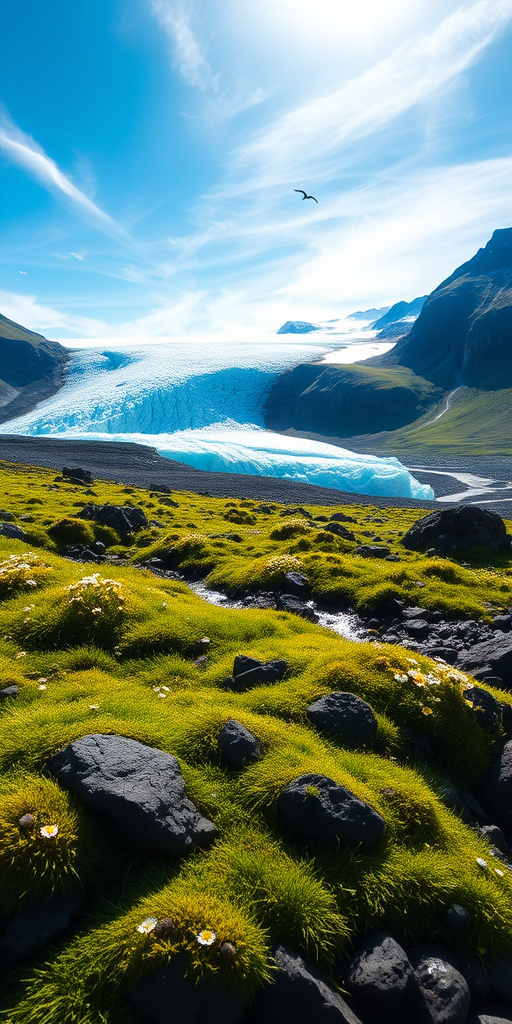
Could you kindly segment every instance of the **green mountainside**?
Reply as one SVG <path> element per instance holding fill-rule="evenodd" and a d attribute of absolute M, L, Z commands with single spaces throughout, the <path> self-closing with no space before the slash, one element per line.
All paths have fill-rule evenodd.
<path fill-rule="evenodd" d="M 303 364 L 279 377 L 269 396 L 266 408 L 266 423 L 269 428 L 277 430 L 293 429 L 347 437 L 358 434 L 382 430 L 394 430 L 416 419 L 441 398 L 443 392 L 433 384 L 403 366 L 379 368 L 364 364 L 350 365 Z"/>

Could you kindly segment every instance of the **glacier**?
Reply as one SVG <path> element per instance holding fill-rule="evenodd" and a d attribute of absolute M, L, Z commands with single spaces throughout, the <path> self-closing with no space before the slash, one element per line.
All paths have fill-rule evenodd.
<path fill-rule="evenodd" d="M 266 396 L 276 375 L 302 362 L 322 359 L 326 352 L 347 344 L 346 336 L 317 332 L 309 337 L 288 336 L 235 339 L 199 336 L 164 339 L 152 344 L 121 344 L 72 350 L 65 383 L 59 392 L 25 415 L 0 426 L 0 434 L 44 435 L 132 441 L 153 446 L 160 454 L 201 469 L 279 477 L 357 493 L 430 499 L 434 497 L 431 487 L 418 483 L 397 459 L 356 454 L 333 445 L 276 434 L 265 430 L 263 412 Z M 343 361 L 350 361 L 350 343 L 342 350 Z M 361 336 L 353 332 L 349 342 L 360 342 Z"/>

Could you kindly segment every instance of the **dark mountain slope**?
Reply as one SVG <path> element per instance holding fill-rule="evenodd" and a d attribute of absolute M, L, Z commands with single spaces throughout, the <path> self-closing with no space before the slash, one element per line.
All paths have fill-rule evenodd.
<path fill-rule="evenodd" d="M 280 376 L 274 384 L 268 398 L 265 413 L 265 422 L 270 429 L 279 430 L 290 429 L 349 437 L 354 434 L 396 429 L 417 419 L 441 397 L 441 392 L 433 385 L 403 367 L 377 368 L 364 365 L 330 365 L 314 363 L 300 365 Z"/>
<path fill-rule="evenodd" d="M 489 390 L 512 387 L 512 228 L 496 230 L 487 245 L 470 260 L 461 266 L 431 293 L 407 336 L 400 340 L 392 351 L 371 361 L 374 365 L 385 366 L 402 365 L 447 390 L 462 385 Z"/>
<path fill-rule="evenodd" d="M 418 451 L 429 446 L 470 452 L 472 447 L 483 454 L 511 451 L 510 398 L 512 394 L 512 228 L 495 230 L 490 241 L 428 296 L 415 322 L 388 353 L 348 367 L 309 363 L 282 374 L 274 384 L 267 399 L 266 422 L 271 429 L 290 430 L 339 439 L 353 438 L 367 450 L 404 445 Z M 400 321 L 384 325 L 384 332 L 400 327 Z"/>
<path fill-rule="evenodd" d="M 27 329 L 0 314 L 0 423 L 18 416 L 32 409 L 38 402 L 54 393 L 61 386 L 64 367 L 69 357 L 63 346 Z"/>

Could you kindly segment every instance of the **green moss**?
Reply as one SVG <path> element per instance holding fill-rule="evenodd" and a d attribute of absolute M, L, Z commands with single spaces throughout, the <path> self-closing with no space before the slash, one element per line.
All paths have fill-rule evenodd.
<path fill-rule="evenodd" d="M 80 544 L 89 545 L 94 542 L 95 536 L 92 526 L 87 522 L 83 520 L 70 517 L 63 517 L 48 527 L 48 536 L 57 542 L 58 547 L 65 547 L 74 544 Z"/>
<path fill-rule="evenodd" d="M 2 777 L 0 795 L 0 867 L 3 891 L 0 918 L 7 919 L 12 913 L 28 904 L 46 899 L 55 894 L 69 895 L 91 882 L 101 863 L 101 832 L 95 821 L 81 808 L 54 782 L 44 777 L 22 772 Z"/>
<path fill-rule="evenodd" d="M 34 556 L 23 542 L 0 538 L 0 582 L 6 565 L 0 612 L 0 678 L 21 688 L 16 700 L 3 702 L 0 709 L 0 869 L 7 893 L 5 913 L 57 893 L 87 893 L 88 922 L 45 954 L 4 997 L 5 1020 L 15 1024 L 141 1024 L 126 996 L 134 979 L 181 952 L 187 958 L 190 974 L 249 996 L 268 978 L 270 949 L 286 942 L 329 972 L 359 933 L 384 926 L 411 943 L 428 940 L 456 942 L 468 950 L 511 954 L 512 881 L 495 873 L 487 845 L 441 802 L 443 786 L 471 788 L 487 769 L 496 738 L 480 729 L 476 712 L 464 699 L 465 675 L 396 646 L 352 643 L 323 628 L 284 612 L 225 609 L 202 601 L 182 582 L 155 577 L 137 566 L 142 554 L 136 543 L 117 546 L 126 564 L 90 570 L 54 554 L 49 526 L 71 516 L 74 492 L 48 490 L 53 474 L 18 467 L 0 474 L 0 504 L 19 515 L 30 508 L 47 549 Z M 281 588 L 290 569 L 306 573 L 315 595 L 369 610 L 384 606 L 394 596 L 453 614 L 482 616 L 511 602 L 511 562 L 476 555 L 468 568 L 453 560 L 426 558 L 400 548 L 399 536 L 421 513 L 351 505 L 353 544 L 317 528 L 307 519 L 259 511 L 255 503 L 231 503 L 180 493 L 180 526 L 175 526 L 165 505 L 158 514 L 167 525 L 143 555 L 173 552 L 181 571 L 209 571 L 209 583 L 233 591 Z M 120 734 L 168 751 L 178 758 L 191 800 L 216 824 L 220 836 L 211 848 L 184 859 L 139 855 L 47 776 L 48 758 L 72 740 L 92 732 Z M 384 839 L 372 854 L 295 845 L 279 823 L 275 809 L 281 789 L 300 773 L 325 773 L 377 809 L 385 821 Z M 336 690 L 352 691 L 372 705 L 379 725 L 374 751 L 351 749 L 339 739 L 326 737 L 308 722 L 307 707 L 313 700 Z M 259 739 L 263 757 L 243 772 L 230 771 L 221 759 L 218 736 L 228 717 L 237 719 Z M 238 652 L 264 660 L 285 658 L 289 668 L 281 681 L 238 694 L 225 685 Z M 375 517 L 401 562 L 367 561 L 353 552 Z M 467 934 L 448 934 L 443 915 L 453 901 L 465 905 L 473 915 Z M 171 917 L 177 926 L 165 941 L 137 931 L 143 919 Z M 124 501 L 119 486 L 97 482 L 98 503 Z M 229 966 L 219 955 L 223 940 L 233 942 L 238 954 Z M 132 501 L 149 512 L 149 493 L 134 488 Z M 200 946 L 196 937 L 203 928 L 216 932 L 212 946 Z M 231 531 L 233 510 L 252 519 Z M 39 830 L 45 825 L 59 825 L 57 836 L 45 838 Z M 33 813 L 34 823 L 24 833 L 18 818 Z M 490 862 L 486 873 L 477 866 L 478 856 Z M 512 696 L 487 688 L 510 704 Z"/>

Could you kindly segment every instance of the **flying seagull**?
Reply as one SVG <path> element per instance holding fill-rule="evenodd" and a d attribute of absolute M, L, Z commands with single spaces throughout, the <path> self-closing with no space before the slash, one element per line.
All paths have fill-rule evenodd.
<path fill-rule="evenodd" d="M 300 189 L 294 189 L 294 191 L 298 193 L 302 193 L 302 198 L 303 200 L 310 199 L 314 200 L 318 205 L 318 200 L 313 196 L 312 195 L 308 195 L 304 190 Z"/>

